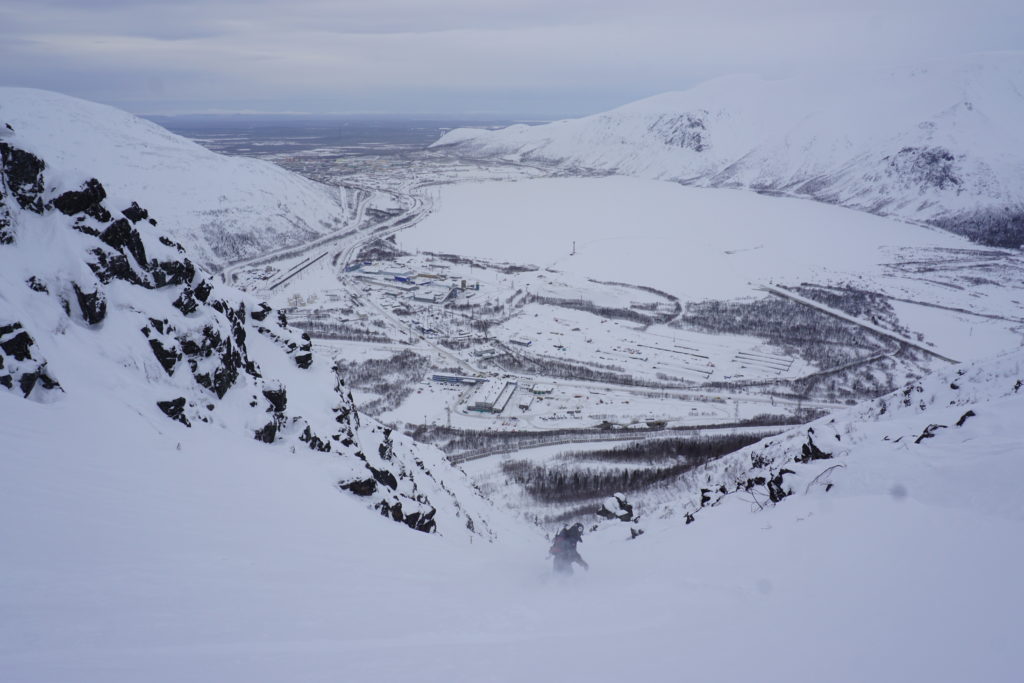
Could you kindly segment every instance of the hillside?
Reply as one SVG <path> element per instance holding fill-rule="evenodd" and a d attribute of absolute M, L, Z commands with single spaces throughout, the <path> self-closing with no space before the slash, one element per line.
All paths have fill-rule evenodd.
<path fill-rule="evenodd" d="M 259 450 L 264 444 L 334 461 L 334 479 L 322 483 L 340 495 L 355 495 L 380 514 L 424 532 L 491 537 L 484 518 L 489 507 L 465 487 L 439 451 L 414 444 L 358 413 L 343 378 L 314 358 L 310 337 L 290 327 L 283 314 L 239 291 L 217 283 L 145 207 L 109 196 L 102 181 L 52 164 L 21 147 L 21 135 L 4 126 L 0 154 L 0 393 L 53 406 L 27 425 L 5 414 L 5 425 L 64 430 L 85 422 L 136 433 L 139 456 L 189 438 L 186 434 L 220 432 L 230 436 L 238 452 Z M 78 442 L 85 449 L 106 451 L 103 440 Z M 42 439 L 36 457 L 51 457 L 52 451 Z"/>
<path fill-rule="evenodd" d="M 187 247 L 194 261 L 208 268 L 218 268 L 226 263 L 303 243 L 329 233 L 347 229 L 356 216 L 357 191 L 323 186 L 261 160 L 218 155 L 155 124 L 117 109 L 47 91 L 18 88 L 0 88 L 0 119 L 18 132 L 18 146 L 48 161 L 51 166 L 48 181 L 72 185 L 82 178 L 99 177 L 112 200 L 125 206 L 134 200 L 170 225 L 175 238 Z"/>
<path fill-rule="evenodd" d="M 490 157 L 555 165 L 574 173 L 607 173 L 638 176 L 712 187 L 746 187 L 761 192 L 803 196 L 873 213 L 940 226 L 984 244 L 1017 248 L 1024 243 L 1024 138 L 1017 123 L 1024 118 L 1024 53 L 992 53 L 951 62 L 857 74 L 833 74 L 816 78 L 770 81 L 747 76 L 718 79 L 682 92 L 665 93 L 597 115 L 536 126 L 517 125 L 496 131 L 457 129 L 442 137 L 432 148 L 467 157 Z"/>

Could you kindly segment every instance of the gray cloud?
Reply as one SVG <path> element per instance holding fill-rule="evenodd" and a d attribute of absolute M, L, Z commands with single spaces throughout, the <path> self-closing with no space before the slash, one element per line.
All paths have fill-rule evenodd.
<path fill-rule="evenodd" d="M 570 114 L 605 108 L 644 95 L 686 87 L 707 78 L 743 71 L 776 77 L 823 69 L 929 60 L 974 51 L 1024 48 L 1024 8 L 1017 1 L 865 0 L 860 2 L 723 0 L 663 1 L 551 0 L 219 0 L 6 0 L 0 10 L 0 83 L 49 88 L 146 112 L 261 108 L 265 110 L 449 112 L 511 109 L 517 113 Z"/>

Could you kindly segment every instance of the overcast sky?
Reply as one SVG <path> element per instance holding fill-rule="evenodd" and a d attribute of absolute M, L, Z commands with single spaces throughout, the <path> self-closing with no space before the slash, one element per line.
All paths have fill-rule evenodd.
<path fill-rule="evenodd" d="M 221 112 L 250 111 L 328 113 L 369 112 L 561 116 L 595 112 L 663 91 L 683 89 L 708 78 L 742 72 L 776 78 L 818 70 L 920 62 L 979 51 L 1024 49 L 1024 0 L 674 0 L 0 0 L 0 84 L 50 89 L 144 113 Z"/>

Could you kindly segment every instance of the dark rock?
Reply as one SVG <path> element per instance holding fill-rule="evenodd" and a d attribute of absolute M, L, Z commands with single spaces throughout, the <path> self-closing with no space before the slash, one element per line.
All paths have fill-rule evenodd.
<path fill-rule="evenodd" d="M 267 316 L 272 310 L 270 306 L 265 303 L 261 303 L 258 310 L 253 310 L 250 314 L 251 318 L 256 321 L 260 322 L 265 320 Z"/>
<path fill-rule="evenodd" d="M 631 536 L 630 540 L 635 539 L 640 536 L 644 534 L 644 530 L 634 527 L 630 527 Z"/>
<path fill-rule="evenodd" d="M 59 383 L 48 375 L 45 371 L 45 364 L 34 372 L 27 372 L 22 374 L 19 380 L 19 385 L 26 399 L 35 387 L 37 383 L 47 390 L 51 389 L 60 388 Z"/>
<path fill-rule="evenodd" d="M 107 306 L 106 299 L 102 291 L 98 288 L 92 292 L 83 292 L 76 283 L 73 287 L 83 319 L 91 325 L 97 325 L 105 319 L 107 311 Z"/>
<path fill-rule="evenodd" d="M 404 523 L 411 528 L 427 533 L 431 533 L 436 530 L 436 523 L 433 519 L 437 510 L 431 507 L 425 512 L 414 512 L 406 515 L 403 510 L 401 501 L 395 500 L 390 503 L 382 499 L 375 507 L 382 515 L 395 521 Z"/>
<path fill-rule="evenodd" d="M 186 400 L 183 396 L 169 401 L 161 401 L 157 402 L 157 406 L 169 417 L 183 424 L 187 427 L 192 427 L 184 412 Z"/>
<path fill-rule="evenodd" d="M 802 455 L 795 458 L 794 461 L 798 463 L 806 463 L 815 460 L 828 459 L 832 458 L 832 454 L 821 451 L 814 443 L 809 435 L 807 443 L 802 445 Z"/>
<path fill-rule="evenodd" d="M 150 339 L 149 344 L 157 359 L 168 375 L 173 375 L 176 364 L 181 358 L 181 354 L 176 349 L 165 347 L 158 339 Z"/>
<path fill-rule="evenodd" d="M 375 480 L 371 478 L 361 480 L 357 480 L 346 483 L 339 482 L 338 486 L 343 490 L 347 490 L 359 496 L 369 496 L 377 491 L 377 484 Z"/>
<path fill-rule="evenodd" d="M 274 442 L 278 428 L 277 423 L 272 421 L 259 430 L 255 431 L 255 439 L 269 444 Z"/>
<path fill-rule="evenodd" d="M 242 366 L 242 360 L 240 354 L 231 347 L 229 342 L 227 347 L 220 357 L 220 361 L 212 375 L 205 373 L 198 374 L 193 370 L 194 379 L 201 385 L 215 393 L 218 398 L 223 398 L 227 391 L 233 386 L 239 375 L 239 370 Z"/>
<path fill-rule="evenodd" d="M 93 178 L 84 183 L 81 190 L 65 192 L 53 200 L 53 205 L 62 213 L 69 216 L 82 213 L 104 223 L 109 222 L 113 216 L 100 204 L 107 197 L 105 189 L 97 179 Z"/>
<path fill-rule="evenodd" d="M 178 298 L 171 304 L 179 309 L 184 315 L 189 315 L 197 310 L 199 306 L 192 289 L 186 286 L 182 291 Z"/>
<path fill-rule="evenodd" d="M 969 410 L 963 414 L 956 423 L 956 427 L 961 427 L 966 422 L 968 418 L 976 416 L 976 414 L 973 410 Z"/>
<path fill-rule="evenodd" d="M 100 239 L 113 248 L 120 251 L 126 249 L 132 254 L 138 264 L 144 268 L 148 268 L 146 253 L 140 234 L 125 218 L 116 220 L 101 233 Z"/>
<path fill-rule="evenodd" d="M 625 522 L 631 522 L 634 518 L 634 513 L 633 508 L 622 493 L 615 493 L 614 495 L 606 499 L 601 507 L 596 512 L 597 515 L 608 519 L 618 519 Z"/>
<path fill-rule="evenodd" d="M 6 178 L 8 187 L 21 208 L 41 215 L 44 209 L 41 196 L 44 189 L 44 184 L 42 175 L 45 168 L 45 163 L 37 157 L 25 151 L 4 143 L 0 143 L 0 171 Z"/>
<path fill-rule="evenodd" d="M 132 202 L 131 206 L 123 210 L 122 214 L 130 220 L 134 224 L 142 220 L 150 218 L 147 210 L 140 207 L 136 202 Z"/>
<path fill-rule="evenodd" d="M 163 245 L 176 249 L 180 253 L 185 253 L 184 247 L 179 243 L 174 241 L 163 235 L 158 238 Z M 151 218 L 150 222 L 151 224 L 156 225 L 156 224 Z"/>
<path fill-rule="evenodd" d="M 287 393 L 284 387 L 273 389 L 264 388 L 262 392 L 265 398 L 270 402 L 271 407 L 267 412 L 282 412 L 286 409 L 287 403 Z"/>
<path fill-rule="evenodd" d="M 86 224 L 84 218 L 80 217 L 74 221 L 71 227 L 75 230 L 84 234 L 95 237 L 100 237 L 100 231 Z"/>
<path fill-rule="evenodd" d="M 202 280 L 196 287 L 194 291 L 195 298 L 202 302 L 206 303 L 213 289 L 213 288 L 206 280 Z"/>
<path fill-rule="evenodd" d="M 130 265 L 126 256 L 118 252 L 109 252 L 101 247 L 89 251 L 94 259 L 87 262 L 92 271 L 103 284 L 107 284 L 116 279 L 144 287 L 146 284 Z"/>
<path fill-rule="evenodd" d="M 195 265 L 187 258 L 180 261 L 173 261 L 151 262 L 149 266 L 150 273 L 153 277 L 155 287 L 190 284 L 195 277 Z"/>
<path fill-rule="evenodd" d="M 301 369 L 307 369 L 312 366 L 313 360 L 313 353 L 305 353 L 307 354 L 296 355 L 294 358 L 296 365 Z"/>
<path fill-rule="evenodd" d="M 30 289 L 36 292 L 43 293 L 49 293 L 47 286 L 40 280 L 35 276 L 30 276 L 26 282 L 26 283 Z"/>
<path fill-rule="evenodd" d="M 370 471 L 376 481 L 382 485 L 394 490 L 396 490 L 398 486 L 398 482 L 395 476 L 390 471 L 377 469 L 367 464 L 366 466 Z"/>
<path fill-rule="evenodd" d="M 321 439 L 313 433 L 311 428 L 308 424 L 299 438 L 301 442 L 307 443 L 310 449 L 319 452 L 330 452 L 331 448 L 330 443 Z"/>
<path fill-rule="evenodd" d="M 942 428 L 946 428 L 946 425 L 932 424 L 927 426 L 923 432 L 919 435 L 915 441 L 915 444 L 919 444 L 925 439 L 934 437 L 936 430 Z"/>
<path fill-rule="evenodd" d="M 436 530 L 436 521 L 433 519 L 436 513 L 436 509 L 432 507 L 425 513 L 415 512 L 406 515 L 402 521 L 412 529 L 426 533 L 431 533 Z"/>
<path fill-rule="evenodd" d="M 6 341 L 0 342 L 0 346 L 7 355 L 19 361 L 32 359 L 30 348 L 34 345 L 34 340 L 26 331 L 22 331 L 17 334 Z M 22 326 L 17 323 L 15 323 L 17 330 Z M 0 329 L 0 337 L 4 334 Z M 7 326 L 8 330 L 12 326 Z"/>
<path fill-rule="evenodd" d="M 787 496 L 792 495 L 792 490 L 786 490 L 783 488 L 784 480 L 784 475 L 788 473 L 793 473 L 792 470 L 782 469 L 777 475 L 768 481 L 768 491 L 770 500 L 774 503 L 778 503 Z"/>

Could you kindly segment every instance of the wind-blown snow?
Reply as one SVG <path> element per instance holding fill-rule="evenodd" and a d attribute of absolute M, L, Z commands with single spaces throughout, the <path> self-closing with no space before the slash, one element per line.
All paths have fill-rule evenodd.
<path fill-rule="evenodd" d="M 451 132 L 433 145 L 460 155 L 553 163 L 571 171 L 608 172 L 711 186 L 741 187 L 806 196 L 867 211 L 930 222 L 990 244 L 1017 247 L 1024 242 L 1024 139 L 1018 123 L 1024 119 L 1024 52 L 982 54 L 956 61 L 892 70 L 775 81 L 744 76 L 715 80 L 683 92 L 665 93 L 601 114 L 537 126 L 518 125 L 495 131 L 459 129 Z"/>
<path fill-rule="evenodd" d="M 216 154 L 155 124 L 117 109 L 47 91 L 19 88 L 0 88 L 0 121 L 11 124 L 24 148 L 45 159 L 61 172 L 49 174 L 48 182 L 71 189 L 84 177 L 99 177 L 116 204 L 136 201 L 156 215 L 201 264 L 210 267 L 302 243 L 344 227 L 351 218 L 352 198 L 347 190 L 323 186 L 264 161 Z"/>

